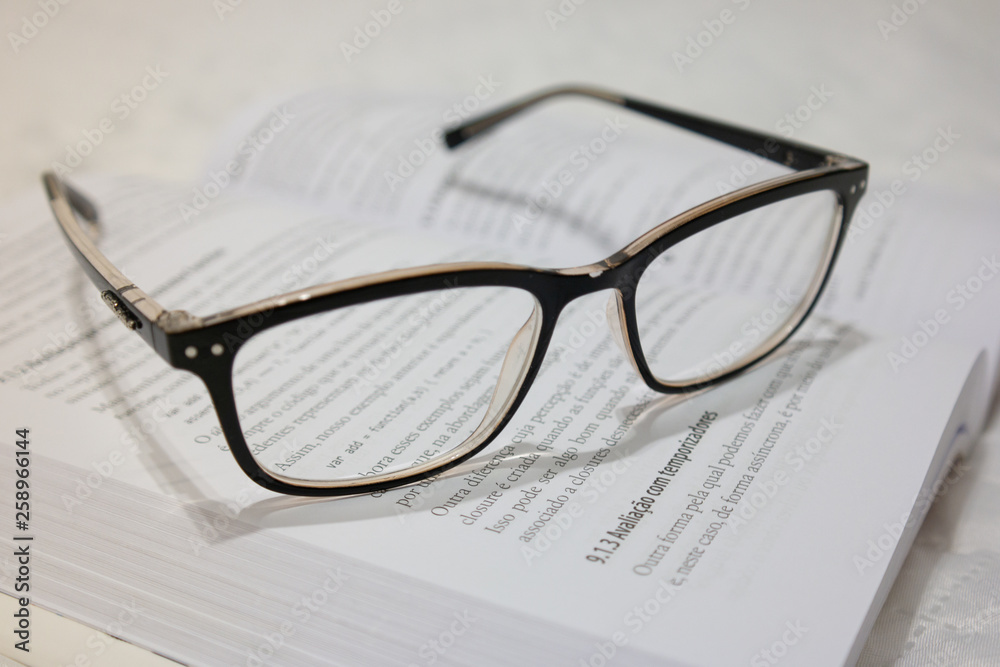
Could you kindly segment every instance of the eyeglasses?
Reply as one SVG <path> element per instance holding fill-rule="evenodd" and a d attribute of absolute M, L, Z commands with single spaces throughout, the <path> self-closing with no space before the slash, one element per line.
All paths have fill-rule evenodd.
<path fill-rule="evenodd" d="M 795 171 L 722 195 L 668 219 L 600 262 L 564 269 L 544 269 L 499 262 L 445 263 L 384 272 L 309 287 L 205 317 L 163 308 L 112 265 L 83 229 L 81 219 L 96 227 L 98 211 L 87 198 L 50 172 L 42 175 L 52 210 L 77 259 L 116 315 L 172 366 L 198 374 L 209 391 L 230 450 L 245 473 L 264 488 L 292 495 L 325 496 L 365 493 L 412 484 L 458 465 L 484 449 L 511 419 L 538 373 L 560 312 L 580 296 L 610 290 L 606 313 L 612 336 L 648 387 L 664 394 L 695 391 L 729 380 L 772 354 L 802 325 L 824 288 L 867 180 L 867 163 L 772 136 L 592 88 L 568 87 L 546 90 L 455 128 L 443 135 L 451 149 L 548 98 L 573 94 L 611 103 L 757 155 Z M 767 286 L 753 289 L 727 282 L 733 262 L 767 277 Z M 718 265 L 719 249 L 729 248 L 726 265 Z"/>

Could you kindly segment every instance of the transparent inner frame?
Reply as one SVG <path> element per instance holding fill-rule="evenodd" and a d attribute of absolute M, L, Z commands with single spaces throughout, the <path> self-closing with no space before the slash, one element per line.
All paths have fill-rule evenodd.
<path fill-rule="evenodd" d="M 541 307 L 531 293 L 511 287 L 462 287 L 378 300 L 299 319 L 260 332 L 245 343 L 235 358 L 233 384 L 240 426 L 252 455 L 261 467 L 278 480 L 299 486 L 344 487 L 390 482 L 431 470 L 465 455 L 486 440 L 507 413 L 524 380 L 537 345 L 541 321 Z"/>
<path fill-rule="evenodd" d="M 843 212 L 836 193 L 826 189 L 793 197 L 732 217 L 690 237 L 667 250 L 645 269 L 636 288 L 636 317 L 641 351 L 654 378 L 665 385 L 681 387 L 710 381 L 754 362 L 774 349 L 799 325 L 816 299 L 831 262 L 839 234 Z M 613 306 L 621 311 L 620 304 L 609 304 L 609 314 Z"/>

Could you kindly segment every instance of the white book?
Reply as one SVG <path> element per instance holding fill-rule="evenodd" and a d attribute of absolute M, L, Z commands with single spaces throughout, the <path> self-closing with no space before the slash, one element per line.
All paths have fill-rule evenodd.
<path fill-rule="evenodd" d="M 921 521 L 954 460 L 975 441 L 995 387 L 1000 324 L 996 319 L 994 202 L 960 202 L 914 190 L 885 203 L 892 184 L 874 183 L 857 213 L 828 292 L 809 322 L 772 360 L 735 380 L 696 395 L 664 396 L 648 390 L 612 341 L 605 320 L 606 293 L 584 297 L 564 311 L 541 372 L 508 427 L 487 449 L 458 468 L 412 487 L 338 499 L 284 497 L 257 487 L 237 467 L 219 430 L 209 397 L 195 376 L 170 368 L 109 312 L 70 254 L 39 192 L 7 207 L 0 216 L 4 308 L 0 333 L 0 446 L 12 461 L 19 428 L 29 428 L 32 544 L 30 591 L 16 591 L 16 562 L 5 560 L 1 590 L 188 664 L 671 664 L 844 664 L 854 662 Z M 204 315 L 317 283 L 441 261 L 498 260 L 548 267 L 581 265 L 604 258 L 662 220 L 743 183 L 779 173 L 781 168 L 611 109 L 564 114 L 554 106 L 451 153 L 433 130 L 452 119 L 434 101 L 347 97 L 321 91 L 289 100 L 234 128 L 196 185 L 178 186 L 135 178 L 66 176 L 97 203 L 102 215 L 101 247 L 128 277 L 166 306 Z M 302 407 L 318 395 L 312 381 L 279 387 L 268 399 Z M 372 433 L 406 447 L 408 435 L 381 405 Z M 766 295 L 767 276 L 747 269 L 739 276 L 743 299 Z M 442 378 L 458 361 L 438 353 L 423 374 Z M 360 345 L 380 330 L 378 320 L 352 331 L 345 345 Z M 2 467 L 0 487 L 14 489 L 16 466 Z M 716 262 L 733 261 L 740 248 L 717 248 Z M 15 526 L 13 503 L 2 503 L 4 525 Z M 693 268 L 692 285 L 708 278 Z"/>

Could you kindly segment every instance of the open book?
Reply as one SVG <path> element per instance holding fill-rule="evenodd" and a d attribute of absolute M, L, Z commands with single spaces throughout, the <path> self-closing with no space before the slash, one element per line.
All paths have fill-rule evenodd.
<path fill-rule="evenodd" d="M 481 454 L 451 471 L 408 488 L 338 499 L 294 499 L 257 488 L 233 463 L 206 392 L 194 376 L 170 368 L 117 321 L 73 261 L 38 193 L 7 208 L 2 216 L 4 307 L 0 338 L 1 447 L 14 459 L 18 427 L 30 434 L 32 564 L 30 601 L 182 662 L 197 664 L 773 664 L 787 655 L 796 665 L 854 662 L 921 520 L 955 457 L 975 441 L 995 387 L 1000 337 L 995 290 L 986 288 L 997 271 L 991 203 L 956 203 L 875 183 L 854 221 L 831 285 L 809 323 L 768 364 L 707 392 L 667 397 L 648 390 L 615 345 L 606 325 L 607 295 L 584 296 L 564 312 L 539 376 L 508 428 Z M 481 141 L 448 153 L 438 128 L 467 112 L 430 100 L 338 95 L 320 91 L 275 105 L 233 128 L 197 185 L 177 186 L 137 178 L 66 176 L 101 207 L 103 251 L 165 306 L 203 315 L 319 283 L 442 261 L 501 260 L 552 268 L 599 261 L 672 214 L 784 169 L 726 147 L 608 109 L 546 109 Z M 280 381 L 251 408 L 301 414 L 330 393 L 352 392 L 372 434 L 406 447 L 430 445 L 394 423 L 403 408 L 384 402 L 384 384 L 413 370 L 391 368 L 391 348 L 366 352 L 393 313 L 358 320 L 337 345 L 372 367 L 349 378 Z M 723 265 L 740 299 L 771 299 L 766 272 L 738 262 L 741 247 L 717 247 L 712 261 L 680 267 L 690 290 L 710 286 Z M 443 337 L 419 359 L 421 378 L 444 378 L 472 349 Z M 461 421 L 463 403 L 478 396 L 473 366 L 462 395 L 426 411 L 427 419 Z M 6 560 L 0 589 L 15 595 L 16 564 Z M 277 460 L 290 468 L 309 454 L 300 442 Z M 245 376 L 245 390 L 275 369 L 257 367 Z M 5 465 L 2 486 L 13 489 L 15 469 Z M 14 506 L 5 503 L 3 520 L 14 526 Z"/>

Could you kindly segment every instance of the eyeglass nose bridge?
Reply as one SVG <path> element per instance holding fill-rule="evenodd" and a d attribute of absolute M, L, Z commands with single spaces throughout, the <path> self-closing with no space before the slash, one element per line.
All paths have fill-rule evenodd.
<path fill-rule="evenodd" d="M 634 298 L 634 288 L 646 266 L 662 254 L 664 249 L 647 248 L 625 261 L 615 262 L 619 257 L 615 256 L 598 263 L 559 272 L 561 280 L 569 279 L 570 288 L 558 310 L 576 299 L 606 291 L 612 292 L 603 310 L 612 338 L 637 375 L 652 389 L 660 389 L 656 385 L 651 384 L 636 355 L 640 354 L 629 333 L 626 299 Z"/>

